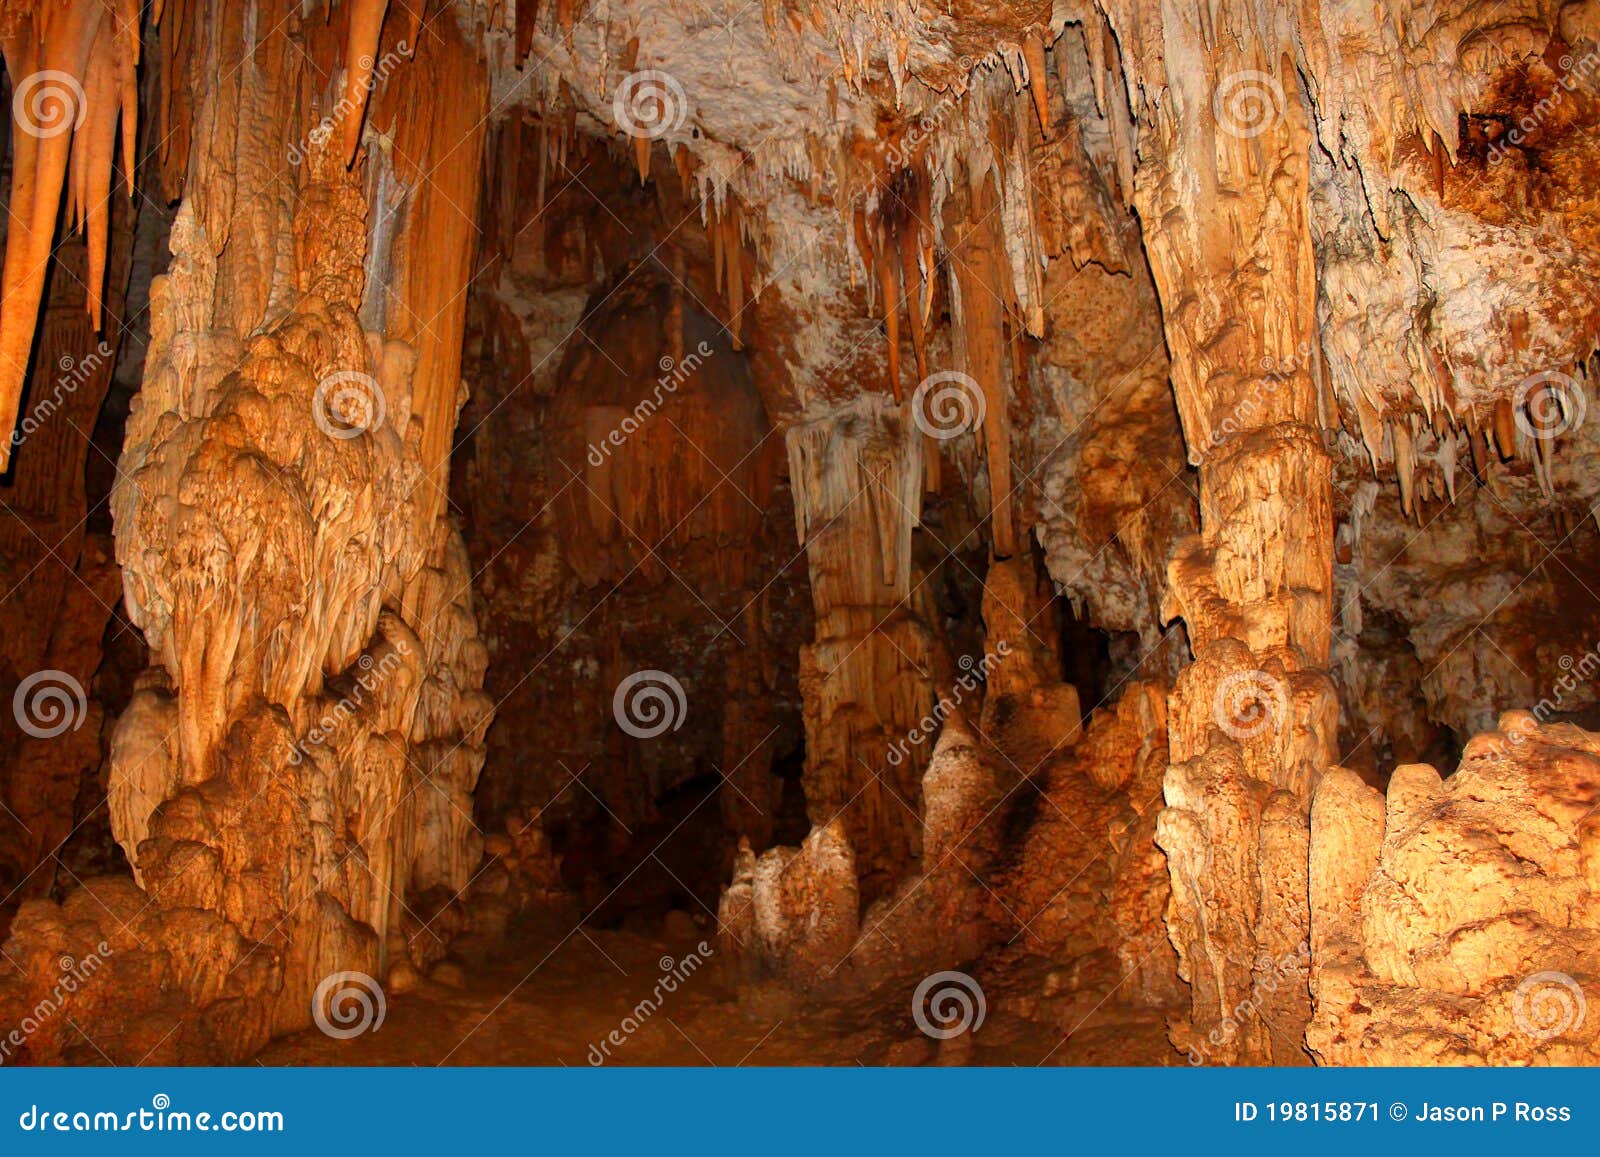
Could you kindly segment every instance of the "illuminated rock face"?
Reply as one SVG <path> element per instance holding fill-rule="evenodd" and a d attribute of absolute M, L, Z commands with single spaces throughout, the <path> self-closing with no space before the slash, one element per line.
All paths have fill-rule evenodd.
<path fill-rule="evenodd" d="M 1498 730 L 1474 737 L 1448 781 L 1428 764 L 1403 765 L 1394 772 L 1385 797 L 1341 769 L 1327 775 L 1318 790 L 1312 813 L 1312 980 L 1318 1006 L 1307 1041 L 1321 1061 L 1344 1064 L 1593 1064 L 1600 1060 L 1600 1034 L 1584 996 L 1595 984 L 1595 809 L 1600 750 L 1595 735 L 1567 725 L 1541 725 L 1524 711 L 1503 715 Z"/>
<path fill-rule="evenodd" d="M 1 492 L 0 688 L 15 704 L 0 733 L 7 941 L 0 1013 L 32 1006 L 60 955 L 106 960 L 83 1005 L 121 1060 L 239 1058 L 310 1021 L 319 980 L 349 970 L 408 987 L 447 955 L 482 956 L 528 908 L 608 922 L 716 917 L 733 978 L 828 1000 L 960 966 L 1059 1030 L 1106 995 L 1160 1020 L 1174 1056 L 1202 1063 L 1591 1061 L 1591 826 L 1600 635 L 1594 398 L 1600 19 L 1594 1 L 1085 2 L 763 8 L 615 0 L 602 15 L 567 5 L 173 0 L 148 15 L 130 0 L 0 0 L 11 114 L 0 339 Z M 64 687 L 69 727 L 41 727 L 18 706 L 45 675 Z M 31 1059 L 83 1059 L 59 1022 L 28 1041 Z M 61 851 L 76 839 L 108 874 L 81 880 Z M 648 685 L 668 719 L 633 717 L 627 690 Z M 149 650 L 132 665 L 117 639 L 123 617 Z M 1052 991 L 1017 995 L 1038 966 Z"/>
<path fill-rule="evenodd" d="M 343 158 L 316 144 L 301 154 L 283 90 L 309 79 L 281 35 L 253 48 L 274 61 L 269 70 L 246 69 L 210 92 L 196 112 L 219 144 L 198 154 L 170 235 L 171 263 L 151 291 L 150 346 L 111 501 L 128 615 L 149 642 L 153 665 L 111 735 L 108 798 L 112 829 L 133 871 L 133 884 L 100 885 L 17 915 L 14 933 L 28 950 L 103 939 L 123 1001 L 101 1023 L 124 1028 L 119 1050 L 131 1058 L 159 1044 L 168 1058 L 244 1057 L 275 1033 L 310 1023 L 317 983 L 337 970 L 382 974 L 407 956 L 408 895 L 466 889 L 483 854 L 471 811 L 492 706 L 480 689 L 488 658 L 474 626 L 469 565 L 430 480 L 429 425 L 453 420 L 459 383 L 448 315 L 422 331 L 395 314 L 371 324 L 367 299 L 387 294 L 425 308 L 401 270 L 366 271 L 383 228 Z M 435 81 L 453 72 L 471 87 L 474 52 L 450 33 L 418 46 L 414 69 Z M 427 199 L 412 190 L 406 239 L 435 231 L 428 259 L 447 268 L 467 233 L 430 215 Z M 73 1045 L 55 1030 L 29 1042 L 35 1058 Z M 291 206 L 256 185 L 269 174 L 297 189 Z M 199 73 L 229 58 L 225 43 L 189 63 Z"/>

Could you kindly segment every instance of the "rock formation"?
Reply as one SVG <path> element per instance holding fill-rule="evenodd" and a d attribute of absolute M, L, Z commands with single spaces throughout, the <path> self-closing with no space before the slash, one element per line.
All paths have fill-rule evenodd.
<path fill-rule="evenodd" d="M 1593 859 L 1596 738 L 1570 725 L 1541 725 L 1525 711 L 1502 715 L 1499 729 L 1473 738 L 1448 782 L 1429 764 L 1408 764 L 1395 769 L 1385 797 L 1340 768 L 1323 778 L 1313 806 L 1310 893 L 1313 907 L 1312 974 L 1318 1009 L 1307 1042 L 1326 1063 L 1413 1064 L 1593 1064 L 1597 1057 L 1596 1028 L 1585 1016 L 1585 992 L 1595 981 L 1585 962 L 1593 954 Z"/>
<path fill-rule="evenodd" d="M 171 234 L 172 262 L 151 291 L 150 354 L 128 429 L 112 503 L 129 616 L 147 637 L 154 662 L 112 736 L 108 808 L 134 877 L 94 904 L 19 913 L 19 935 L 36 926 L 54 950 L 83 955 L 101 940 L 121 954 L 111 969 L 149 976 L 151 1008 L 130 999 L 116 1017 L 129 1028 L 118 1050 L 135 1058 L 158 1043 L 172 1055 L 245 1056 L 275 1033 L 310 1022 L 316 985 L 336 970 L 383 971 L 408 893 L 436 886 L 465 889 L 482 854 L 470 810 L 492 706 L 479 691 L 487 660 L 473 623 L 470 571 L 430 479 L 428 424 L 453 420 L 460 387 L 448 316 L 416 324 L 435 299 L 414 289 L 417 263 L 374 253 L 391 227 L 320 133 L 296 146 L 300 125 L 283 104 L 316 74 L 282 27 L 261 44 L 240 44 L 236 26 L 184 63 L 195 71 L 227 76 L 193 112 L 213 145 L 199 152 Z M 406 197 L 410 235 L 432 235 L 430 260 L 446 268 L 471 231 L 441 219 L 430 195 Z M 412 53 L 422 76 L 470 75 L 474 52 L 447 25 Z M 416 166 L 457 137 L 413 124 Z M 134 1030 L 164 1013 L 176 1016 L 165 1035 Z M 226 17 L 200 8 L 185 15 L 223 31 Z M 35 1058 L 71 1044 L 33 1040 Z M 456 109 L 459 127 L 473 123 L 471 104 Z M 405 174 L 389 176 L 404 196 Z"/>

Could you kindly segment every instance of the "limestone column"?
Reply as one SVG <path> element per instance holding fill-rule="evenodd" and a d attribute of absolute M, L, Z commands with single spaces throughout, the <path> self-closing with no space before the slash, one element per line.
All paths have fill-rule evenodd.
<path fill-rule="evenodd" d="M 163 114 L 181 122 L 188 155 L 166 271 L 151 285 L 150 344 L 142 385 L 131 409 L 111 508 L 128 615 L 149 642 L 152 663 L 113 732 L 108 810 L 136 880 L 92 880 L 57 906 L 40 902 L 19 912 L 7 950 L 20 960 L 81 953 L 86 921 L 115 955 L 89 1009 L 115 1059 L 239 1060 L 275 1034 L 309 1025 L 322 980 L 353 971 L 376 983 L 400 954 L 439 951 L 437 937 L 407 946 L 408 901 L 433 888 L 457 895 L 482 859 L 471 799 L 492 707 L 480 690 L 487 658 L 473 618 L 469 564 L 438 487 L 460 399 L 460 318 L 477 228 L 454 204 L 476 205 L 487 83 L 483 59 L 447 13 L 425 26 L 398 17 L 381 29 L 303 15 L 293 0 L 265 0 L 250 23 L 226 0 L 190 4 L 182 28 L 193 51 L 174 55 Z M 73 1045 L 70 1036 L 43 1034 L 32 1044 L 41 1060 Z M 368 86 L 349 58 L 374 62 Z"/>
<path fill-rule="evenodd" d="M 804 785 L 809 816 L 816 829 L 838 825 L 852 846 L 862 894 L 867 902 L 886 891 L 921 854 L 922 778 L 934 744 L 919 726 L 933 707 L 937 642 L 927 623 L 927 587 L 914 584 L 910 541 L 921 510 L 923 436 L 906 408 L 881 395 L 866 395 L 855 403 L 786 431 L 799 536 L 807 555 L 816 620 L 816 641 L 802 649 L 800 672 L 806 742 Z"/>
<path fill-rule="evenodd" d="M 1171 758 L 1157 840 L 1168 855 L 1173 888 L 1167 923 L 1192 995 L 1191 1024 L 1175 1035 L 1192 1058 L 1216 1062 L 1301 1063 L 1310 1003 L 1306 980 L 1308 812 L 1314 782 L 1336 758 L 1337 702 L 1326 674 L 1331 618 L 1333 524 L 1330 462 L 1320 434 L 1313 244 L 1306 220 L 1311 133 L 1292 58 L 1291 13 L 1243 1 L 1198 8 L 1130 4 L 1113 18 L 1130 73 L 1165 89 L 1142 108 L 1135 201 L 1161 299 L 1175 392 L 1189 454 L 1201 477 L 1201 531 L 1180 546 L 1170 564 L 1166 613 L 1184 619 L 1196 660 L 1181 674 L 1170 700 Z"/>

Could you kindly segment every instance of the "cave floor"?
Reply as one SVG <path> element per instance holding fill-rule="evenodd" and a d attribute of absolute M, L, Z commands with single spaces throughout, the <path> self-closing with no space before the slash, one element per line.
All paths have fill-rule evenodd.
<path fill-rule="evenodd" d="M 627 1035 L 623 1023 L 675 962 L 685 960 L 706 933 L 671 937 L 584 927 L 557 943 L 552 937 L 524 934 L 513 938 L 505 954 L 479 965 L 461 967 L 456 986 L 425 979 L 414 991 L 389 997 L 382 1027 L 347 1040 L 332 1039 L 315 1028 L 275 1041 L 253 1059 L 259 1065 L 588 1065 L 594 1063 L 669 1066 L 955 1064 L 1002 1065 L 1156 1065 L 1184 1063 L 1169 1044 L 1160 1017 L 1106 1001 L 1065 1036 L 1061 1030 L 1005 1013 L 1005 981 L 989 979 L 989 1013 L 980 1031 L 942 1044 L 923 1035 L 911 1019 L 909 1001 L 899 987 L 845 1003 L 802 1005 L 747 994 L 742 1003 L 717 973 L 714 959 L 684 982 Z M 614 1029 L 624 1043 L 606 1045 Z"/>

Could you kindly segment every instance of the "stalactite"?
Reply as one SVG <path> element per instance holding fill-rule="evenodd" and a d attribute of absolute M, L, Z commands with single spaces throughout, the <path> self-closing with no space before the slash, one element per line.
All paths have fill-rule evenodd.
<path fill-rule="evenodd" d="M 723 244 L 726 279 L 726 296 L 729 308 L 729 332 L 732 345 L 736 351 L 743 348 L 741 335 L 745 305 L 744 243 L 737 203 L 731 202 L 721 220 L 721 226 L 725 233 Z"/>
<path fill-rule="evenodd" d="M 1048 136 L 1051 129 L 1051 121 L 1047 88 L 1047 74 L 1044 42 L 1040 36 L 1031 33 L 1025 38 L 1023 50 L 1029 73 L 1029 89 L 1041 132 Z"/>
<path fill-rule="evenodd" d="M 918 380 L 925 380 L 929 373 L 927 345 L 928 341 L 927 332 L 928 314 L 931 308 L 931 284 L 929 262 L 931 247 L 903 245 L 901 249 L 901 282 L 904 287 Z M 898 390 L 898 379 L 894 384 Z"/>
<path fill-rule="evenodd" d="M 153 6 L 153 13 L 158 17 L 171 5 L 160 33 L 160 78 L 158 106 L 154 122 L 154 133 L 157 138 L 156 157 L 160 170 L 160 188 L 170 202 L 181 196 L 190 142 L 193 108 L 193 93 L 187 83 L 187 69 L 181 65 L 196 51 L 194 40 L 196 30 L 195 9 L 200 0 L 166 0 Z"/>
<path fill-rule="evenodd" d="M 1411 432 L 1405 422 L 1393 424 L 1392 430 L 1395 464 L 1399 482 L 1403 511 L 1408 516 L 1413 513 L 1415 483 L 1414 476 L 1416 465 Z"/>
<path fill-rule="evenodd" d="M 379 40 L 390 0 L 347 0 L 348 10 L 345 57 L 345 86 L 340 136 L 345 164 L 353 164 L 361 140 L 362 128 L 373 85 L 374 68 L 379 49 Z"/>
<path fill-rule="evenodd" d="M 896 260 L 895 246 L 884 237 L 881 225 L 875 252 L 879 255 L 876 264 L 888 343 L 888 371 L 892 394 L 896 403 L 902 400 L 900 361 L 900 317 L 902 304 L 901 285 L 901 264 Z"/>
<path fill-rule="evenodd" d="M 459 288 L 471 282 L 479 229 L 460 207 L 478 204 L 482 168 L 478 160 L 485 136 L 488 87 L 476 49 L 452 29 L 434 21 L 412 46 L 411 59 L 375 91 L 372 115 L 393 126 L 394 150 L 378 150 L 381 164 L 387 151 L 406 196 L 405 220 L 409 228 L 431 240 L 400 261 L 395 273 L 403 286 L 390 330 L 417 351 L 416 388 L 410 411 L 421 424 L 421 452 L 431 483 L 419 492 L 424 507 L 436 518 L 445 512 L 450 448 L 461 397 L 461 370 L 467 296 Z M 422 159 L 434 155 L 449 156 L 449 163 L 429 166 Z"/>
<path fill-rule="evenodd" d="M 952 254 L 951 275 L 959 287 L 961 346 L 965 353 L 965 368 L 983 392 L 985 402 L 981 430 L 989 479 L 993 551 L 1001 559 L 1016 554 L 1017 544 L 1013 510 L 1009 408 L 1012 392 L 1006 365 L 1005 294 L 999 238 L 995 224 L 999 204 L 990 182 L 984 183 L 970 203 L 969 220 L 949 227 Z"/>
<path fill-rule="evenodd" d="M 89 230 L 91 294 L 85 305 L 98 326 L 104 277 L 107 219 L 103 208 L 111 192 L 111 160 L 118 121 L 122 120 L 124 175 L 131 195 L 133 137 L 138 110 L 134 74 L 139 52 L 139 7 L 135 0 L 119 0 L 113 8 L 98 0 L 72 0 L 64 4 L 42 4 L 11 24 L 0 47 L 16 86 L 11 112 L 14 155 L 5 262 L 0 281 L 0 438 L 0 470 L 9 464 L 12 448 L 10 436 L 16 421 L 52 249 L 63 190 L 72 166 L 72 203 Z"/>

